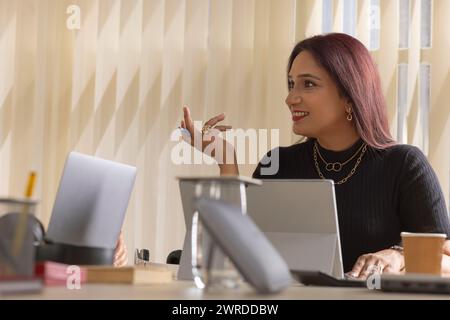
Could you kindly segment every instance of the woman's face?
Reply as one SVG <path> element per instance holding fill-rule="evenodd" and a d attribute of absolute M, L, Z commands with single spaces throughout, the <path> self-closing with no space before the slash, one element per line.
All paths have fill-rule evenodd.
<path fill-rule="evenodd" d="M 289 92 L 285 101 L 292 114 L 293 128 L 294 133 L 308 137 L 319 138 L 335 134 L 343 129 L 348 129 L 348 126 L 352 126 L 351 122 L 346 119 L 347 115 L 346 110 L 351 106 L 347 99 L 340 96 L 337 86 L 325 70 L 317 64 L 312 55 L 307 51 L 302 51 L 294 60 L 288 76 L 289 86 Z"/>

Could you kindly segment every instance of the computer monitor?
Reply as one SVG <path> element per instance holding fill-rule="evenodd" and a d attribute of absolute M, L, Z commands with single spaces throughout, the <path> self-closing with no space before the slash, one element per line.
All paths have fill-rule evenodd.
<path fill-rule="evenodd" d="M 252 219 L 283 257 L 291 270 L 321 271 L 339 278 L 344 278 L 337 211 L 334 188 L 334 182 L 330 180 L 306 180 L 302 179 L 290 180 L 264 179 L 262 185 L 250 185 L 246 187 L 247 212 Z M 178 275 L 179 279 L 192 279 L 192 273 L 190 273 L 190 259 L 183 259 L 183 255 L 190 257 L 191 244 L 190 227 L 192 219 L 192 203 L 195 185 L 180 182 L 180 189 L 187 231 Z"/>
<path fill-rule="evenodd" d="M 136 168 L 131 166 L 74 152 L 70 152 L 67 158 L 54 205 L 46 237 L 51 242 L 81 247 L 114 248 L 116 244 L 123 222 L 136 176 Z"/>

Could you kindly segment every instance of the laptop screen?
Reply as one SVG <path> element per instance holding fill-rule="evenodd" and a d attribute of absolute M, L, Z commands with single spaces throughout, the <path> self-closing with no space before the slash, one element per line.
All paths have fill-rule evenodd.
<path fill-rule="evenodd" d="M 307 180 L 303 179 L 289 180 L 272 180 L 264 180 L 261 186 L 250 185 L 246 189 L 247 213 L 279 252 L 292 270 L 302 270 L 321 271 L 339 278 L 343 278 L 342 256 L 341 252 L 335 195 L 333 182 L 329 180 Z M 192 275 L 190 270 L 191 242 L 192 201 L 195 194 L 194 190 L 195 184 L 180 181 L 180 189 L 186 225 L 186 234 L 178 277 L 182 279 L 191 279 Z"/>
<path fill-rule="evenodd" d="M 72 151 L 67 159 L 55 201 L 47 233 L 47 239 L 57 243 L 91 247 L 108 248 L 114 248 L 122 225 L 136 176 L 136 168 L 131 166 L 78 153 Z"/>

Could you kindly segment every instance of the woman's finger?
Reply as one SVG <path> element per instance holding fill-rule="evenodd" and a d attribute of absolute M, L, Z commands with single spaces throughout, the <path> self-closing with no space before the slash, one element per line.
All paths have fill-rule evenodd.
<path fill-rule="evenodd" d="M 123 244 L 120 248 L 115 254 L 114 259 L 114 265 L 117 266 L 122 266 L 126 264 L 128 256 L 126 246 Z"/>
<path fill-rule="evenodd" d="M 362 270 L 365 265 L 366 257 L 367 256 L 363 255 L 359 257 L 357 261 L 353 267 L 351 272 L 349 273 L 352 277 L 356 278 L 359 277 L 360 274 Z"/>
<path fill-rule="evenodd" d="M 118 267 L 126 265 L 127 261 L 127 256 L 126 252 L 123 252 L 120 256 L 115 259 L 114 264 L 114 266 L 118 266 Z"/>
<path fill-rule="evenodd" d="M 223 132 L 224 131 L 232 129 L 232 126 L 226 125 L 220 125 L 216 126 L 213 128 Z"/>
<path fill-rule="evenodd" d="M 194 125 L 191 117 L 189 108 L 186 106 L 184 106 L 183 109 L 184 117 L 184 121 L 185 127 L 193 136 L 194 130 Z"/>
<path fill-rule="evenodd" d="M 212 127 L 216 125 L 219 122 L 224 120 L 225 118 L 225 114 L 223 113 L 220 114 L 212 118 L 205 122 L 205 126 L 207 125 Z"/>
<path fill-rule="evenodd" d="M 113 261 L 114 266 L 120 266 L 124 264 L 124 260 L 126 264 L 127 256 L 127 252 L 123 236 L 123 232 L 121 231 L 118 238 L 114 252 L 114 263 Z"/>
<path fill-rule="evenodd" d="M 123 235 L 122 231 L 120 231 L 119 236 L 117 240 L 116 246 L 115 249 L 116 251 L 122 246 L 124 241 L 123 240 Z"/>
<path fill-rule="evenodd" d="M 401 268 L 401 266 L 397 266 L 390 264 L 392 263 L 387 263 L 383 269 L 383 273 L 400 274 L 404 273 L 404 269 Z"/>
<path fill-rule="evenodd" d="M 122 244 L 118 245 L 115 249 L 114 253 L 114 257 L 117 257 L 121 255 L 122 253 L 123 255 L 124 249 L 124 244 Z"/>
<path fill-rule="evenodd" d="M 400 271 L 395 269 L 390 265 L 388 265 L 383 269 L 383 273 L 400 273 Z"/>
<path fill-rule="evenodd" d="M 379 259 L 375 257 L 371 257 L 368 259 L 366 259 L 365 265 L 359 276 L 361 278 L 366 278 L 373 274 L 374 273 L 381 273 L 384 267 L 384 263 Z"/>

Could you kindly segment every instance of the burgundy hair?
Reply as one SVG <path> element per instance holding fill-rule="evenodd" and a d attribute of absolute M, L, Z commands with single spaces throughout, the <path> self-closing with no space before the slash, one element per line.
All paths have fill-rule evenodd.
<path fill-rule="evenodd" d="M 312 54 L 317 63 L 325 69 L 337 85 L 341 95 L 350 100 L 352 105 L 354 124 L 359 135 L 368 145 L 378 149 L 383 149 L 396 144 L 389 131 L 386 102 L 382 92 L 379 74 L 369 52 L 360 41 L 346 34 L 338 33 L 331 33 L 311 37 L 303 40 L 295 46 L 289 58 L 288 68 L 289 72 L 295 59 L 300 52 L 307 51 Z"/>

